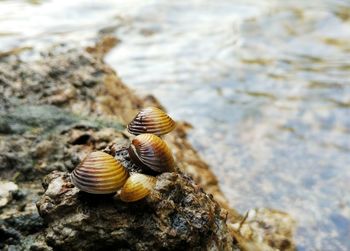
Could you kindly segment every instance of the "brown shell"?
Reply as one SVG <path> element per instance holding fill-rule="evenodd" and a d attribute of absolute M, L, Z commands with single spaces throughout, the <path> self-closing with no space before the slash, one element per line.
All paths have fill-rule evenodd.
<path fill-rule="evenodd" d="M 129 177 L 124 185 L 121 190 L 120 196 L 121 200 L 127 202 L 131 202 L 139 200 L 147 196 L 155 186 L 157 180 L 155 177 L 142 174 L 138 173 L 134 173 Z"/>
<path fill-rule="evenodd" d="M 127 170 L 116 160 L 110 155 L 106 153 L 99 151 L 92 152 L 72 171 L 71 178 L 72 182 L 78 189 L 88 193 L 97 194 L 106 194 L 113 193 L 123 186 L 129 176 Z"/>
<path fill-rule="evenodd" d="M 131 134 L 136 135 L 147 133 L 158 135 L 158 136 L 166 134 L 173 130 L 175 127 L 175 122 L 163 111 L 155 107 L 149 107 L 140 111 L 136 116 L 130 123 L 128 126 L 128 130 Z"/>
<path fill-rule="evenodd" d="M 138 166 L 142 167 L 146 167 L 154 171 L 159 172 L 169 172 L 174 171 L 174 160 L 171 151 L 165 142 L 157 136 L 152 134 L 142 134 L 137 136 L 133 139 L 131 144 L 128 150 L 131 160 Z"/>

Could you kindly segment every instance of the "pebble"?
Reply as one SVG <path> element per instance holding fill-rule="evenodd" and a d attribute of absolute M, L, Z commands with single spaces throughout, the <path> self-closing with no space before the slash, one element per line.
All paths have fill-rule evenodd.
<path fill-rule="evenodd" d="M 6 206 L 12 199 L 12 192 L 16 191 L 18 190 L 18 186 L 14 183 L 9 181 L 0 181 L 0 208 Z"/>

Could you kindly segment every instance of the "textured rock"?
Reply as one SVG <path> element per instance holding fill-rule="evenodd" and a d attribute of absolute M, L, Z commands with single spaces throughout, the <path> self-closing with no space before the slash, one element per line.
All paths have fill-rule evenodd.
<path fill-rule="evenodd" d="M 232 250 L 233 246 L 232 238 L 227 228 L 226 221 L 222 214 L 223 212 L 216 202 L 193 182 L 191 178 L 183 175 L 172 173 L 165 173 L 159 176 L 156 186 L 150 195 L 140 201 L 132 203 L 125 203 L 118 199 L 118 196 L 104 195 L 93 195 L 81 192 L 73 186 L 67 173 L 61 172 L 54 172 L 46 177 L 44 184 L 46 190 L 44 195 L 37 205 L 40 214 L 44 219 L 48 226 L 45 233 L 47 243 L 55 249 L 62 250 L 105 250 L 109 249 L 116 250 L 122 249 L 131 250 Z"/>

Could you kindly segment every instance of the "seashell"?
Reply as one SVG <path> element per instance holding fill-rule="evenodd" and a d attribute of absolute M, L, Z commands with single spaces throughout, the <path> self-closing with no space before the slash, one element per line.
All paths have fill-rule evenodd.
<path fill-rule="evenodd" d="M 138 173 L 134 173 L 129 177 L 124 185 L 121 190 L 120 196 L 121 200 L 127 202 L 131 202 L 139 200 L 147 196 L 151 191 L 155 185 L 157 180 L 155 177 L 142 174 Z"/>
<path fill-rule="evenodd" d="M 123 186 L 129 176 L 127 170 L 116 160 L 110 155 L 106 153 L 100 151 L 90 152 L 85 159 L 72 171 L 71 178 L 72 182 L 76 187 L 82 191 L 93 194 L 106 194 L 113 193 Z"/>
<path fill-rule="evenodd" d="M 157 172 L 161 172 L 174 171 L 174 160 L 171 151 L 165 142 L 157 136 L 152 134 L 142 134 L 137 136 L 133 139 L 131 144 L 128 149 L 129 155 L 131 159 L 136 165 L 141 167 L 145 167 Z"/>
<path fill-rule="evenodd" d="M 149 107 L 140 111 L 136 116 L 130 123 L 128 126 L 128 130 L 131 134 L 136 135 L 147 133 L 154 134 L 160 136 L 170 132 L 175 128 L 175 122 L 163 111 L 155 107 Z"/>

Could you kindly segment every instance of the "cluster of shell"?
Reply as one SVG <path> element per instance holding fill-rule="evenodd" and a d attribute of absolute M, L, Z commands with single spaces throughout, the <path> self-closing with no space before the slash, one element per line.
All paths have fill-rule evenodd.
<path fill-rule="evenodd" d="M 148 195 L 156 184 L 156 177 L 139 173 L 129 173 L 125 167 L 111 155 L 101 151 L 97 151 L 89 153 L 82 162 L 75 168 L 71 174 L 71 179 L 73 184 L 82 191 L 93 194 L 107 194 L 114 193 L 120 190 L 120 199 L 127 202 L 137 201 Z M 175 123 L 168 115 L 158 108 L 150 107 L 140 111 L 128 126 L 128 131 L 135 136 L 132 141 L 128 150 L 130 158 L 135 165 L 146 170 L 151 170 L 156 173 L 169 172 L 174 171 L 174 159 L 168 145 L 159 137 L 171 131 L 175 128 Z"/>

